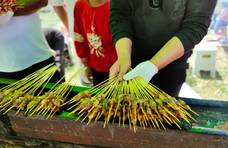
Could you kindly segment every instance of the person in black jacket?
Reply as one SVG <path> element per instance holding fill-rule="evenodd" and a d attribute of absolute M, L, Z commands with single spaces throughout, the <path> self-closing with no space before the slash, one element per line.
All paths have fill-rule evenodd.
<path fill-rule="evenodd" d="M 113 39 L 115 43 L 118 56 L 118 58 L 110 70 L 110 78 L 118 75 L 122 79 L 128 80 L 140 75 L 147 81 L 152 83 L 167 93 L 172 96 L 178 96 L 180 89 L 186 78 L 186 69 L 188 68 L 187 59 L 190 56 L 195 45 L 199 43 L 206 34 L 210 23 L 211 16 L 214 10 L 217 0 L 112 0 L 110 7 L 111 14 L 110 15 L 110 23 Z M 136 68 L 127 73 L 127 72 L 131 66 Z"/>

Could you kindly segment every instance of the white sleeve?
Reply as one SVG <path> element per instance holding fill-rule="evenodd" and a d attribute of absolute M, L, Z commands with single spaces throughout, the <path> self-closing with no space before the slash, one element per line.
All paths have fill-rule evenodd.
<path fill-rule="evenodd" d="M 48 4 L 52 6 L 63 6 L 64 4 L 64 0 L 48 0 Z"/>

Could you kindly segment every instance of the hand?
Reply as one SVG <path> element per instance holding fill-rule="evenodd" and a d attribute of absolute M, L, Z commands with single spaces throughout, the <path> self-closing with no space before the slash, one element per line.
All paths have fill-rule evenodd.
<path fill-rule="evenodd" d="M 109 74 L 110 72 L 109 78 L 114 78 L 112 77 L 118 76 L 121 80 L 123 79 L 123 75 L 128 71 L 131 66 L 131 62 L 130 58 L 122 58 L 124 59 L 119 59 L 114 63 L 110 69 Z"/>
<path fill-rule="evenodd" d="M 93 81 L 93 79 L 91 71 L 89 67 L 87 66 L 85 66 L 82 71 L 81 74 L 82 81 L 85 83 L 92 83 Z"/>
<path fill-rule="evenodd" d="M 24 5 L 23 6 L 19 8 L 14 12 L 14 16 L 19 16 L 28 15 L 32 14 L 36 12 L 41 8 L 47 6 L 48 2 L 48 0 L 42 0 L 30 1 L 26 0 L 28 1 L 23 2 L 25 1 L 18 2 Z"/>
<path fill-rule="evenodd" d="M 123 76 L 124 81 L 125 80 L 129 80 L 134 78 L 138 76 L 142 76 L 140 77 L 144 78 L 145 81 L 149 82 L 152 78 L 158 71 L 158 69 L 153 63 L 148 60 L 148 61 L 143 62 L 139 64 L 133 69 L 129 72 Z"/>
<path fill-rule="evenodd" d="M 52 56 L 56 58 L 57 56 L 57 52 L 55 50 L 51 49 L 50 48 Z"/>

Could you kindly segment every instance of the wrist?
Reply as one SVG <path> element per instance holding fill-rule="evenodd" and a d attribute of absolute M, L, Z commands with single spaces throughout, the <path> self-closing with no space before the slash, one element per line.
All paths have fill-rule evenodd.
<path fill-rule="evenodd" d="M 131 59 L 131 57 L 129 56 L 118 56 L 118 59 L 116 60 L 121 61 L 130 61 Z"/>
<path fill-rule="evenodd" d="M 159 70 L 160 70 L 159 67 L 154 59 L 153 58 L 149 60 L 148 61 L 152 64 Z"/>
<path fill-rule="evenodd" d="M 131 39 L 127 38 L 123 38 L 119 39 L 116 43 L 115 48 L 116 46 L 116 51 L 119 59 L 125 59 L 123 58 L 127 59 L 130 59 L 131 55 L 132 42 Z"/>
<path fill-rule="evenodd" d="M 131 57 L 131 55 L 127 49 L 117 49 L 117 53 L 118 59 L 130 59 Z"/>
<path fill-rule="evenodd" d="M 148 67 L 150 67 L 156 75 L 156 73 L 157 73 L 159 69 L 158 68 L 151 60 L 148 60 Z"/>

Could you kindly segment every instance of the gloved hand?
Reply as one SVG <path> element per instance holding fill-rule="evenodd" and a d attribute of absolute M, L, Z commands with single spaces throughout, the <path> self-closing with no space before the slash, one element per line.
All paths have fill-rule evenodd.
<path fill-rule="evenodd" d="M 123 76 L 124 81 L 125 80 L 129 80 L 134 78 L 135 77 L 140 76 L 145 79 L 145 81 L 149 82 L 152 78 L 158 71 L 158 69 L 153 63 L 148 60 L 148 61 L 143 62 L 139 64 L 133 69 L 129 72 Z"/>

